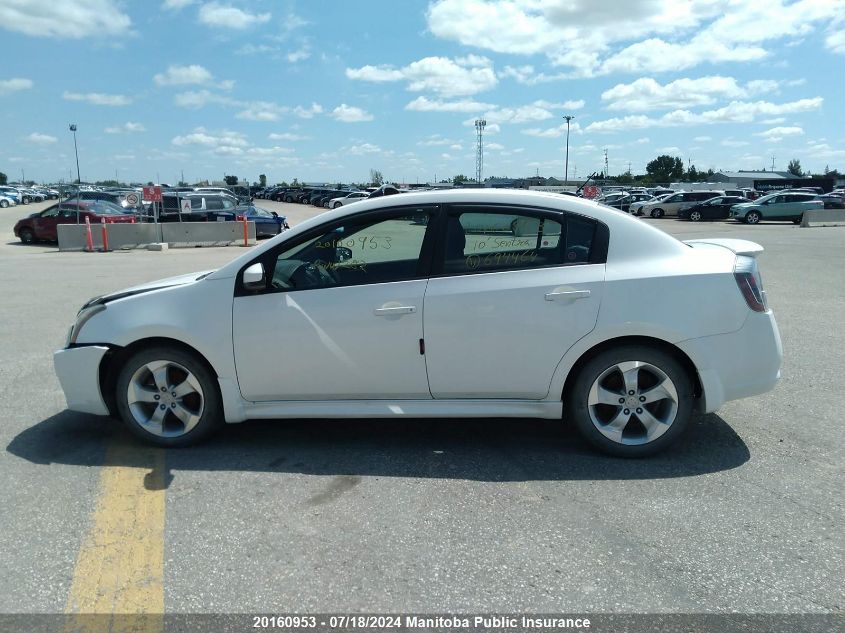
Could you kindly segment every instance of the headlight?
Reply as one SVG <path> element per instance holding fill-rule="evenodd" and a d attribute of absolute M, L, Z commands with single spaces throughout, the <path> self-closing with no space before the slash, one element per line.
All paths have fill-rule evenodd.
<path fill-rule="evenodd" d="M 80 311 L 74 324 L 71 328 L 68 334 L 67 345 L 68 347 L 75 344 L 83 326 L 95 315 L 105 310 L 106 306 L 102 304 L 97 304 L 89 306 L 84 306 Z"/>

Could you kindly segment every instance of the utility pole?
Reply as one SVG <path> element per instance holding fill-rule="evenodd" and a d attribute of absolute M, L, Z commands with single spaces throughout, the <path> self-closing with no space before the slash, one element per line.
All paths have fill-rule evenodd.
<path fill-rule="evenodd" d="M 566 121 L 567 128 L 566 143 L 565 173 L 565 185 L 568 185 L 568 163 L 569 147 L 570 125 L 570 121 L 574 118 L 574 115 L 564 115 L 563 117 Z"/>
<path fill-rule="evenodd" d="M 607 179 L 609 175 L 608 158 L 608 151 L 605 147 L 604 152 L 604 158 L 605 168 L 604 173 L 605 179 Z"/>
<path fill-rule="evenodd" d="M 774 172 L 775 168 L 775 155 L 772 155 L 772 164 L 771 171 Z"/>
<path fill-rule="evenodd" d="M 483 167 L 483 131 L 487 123 L 485 119 L 475 119 L 475 126 L 477 133 L 477 144 L 476 167 L 476 182 L 481 185 L 482 181 Z"/>
<path fill-rule="evenodd" d="M 77 184 L 81 184 L 81 179 L 79 166 L 78 153 L 77 142 L 76 138 L 77 124 L 69 124 L 69 130 L 73 133 L 74 143 L 76 161 L 77 169 Z"/>

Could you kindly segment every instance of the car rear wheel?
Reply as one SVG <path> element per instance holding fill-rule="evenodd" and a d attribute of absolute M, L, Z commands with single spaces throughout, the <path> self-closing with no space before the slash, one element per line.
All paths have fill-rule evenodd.
<path fill-rule="evenodd" d="M 604 351 L 588 361 L 579 373 L 568 395 L 566 406 L 567 418 L 573 420 L 582 436 L 595 447 L 604 452 L 618 457 L 644 457 L 663 450 L 676 441 L 686 429 L 693 412 L 694 396 L 691 380 L 682 366 L 669 354 L 658 349 L 639 345 L 632 345 Z"/>
<path fill-rule="evenodd" d="M 31 244 L 35 242 L 35 238 L 34 234 L 32 230 L 28 228 L 24 228 L 20 230 L 19 235 L 21 242 L 25 244 Z"/>
<path fill-rule="evenodd" d="M 802 223 L 803 219 L 803 213 L 791 221 L 795 224 L 798 225 L 799 225 Z"/>
<path fill-rule="evenodd" d="M 164 347 L 153 347 L 134 354 L 125 364 L 118 375 L 116 390 L 116 404 L 121 417 L 133 433 L 144 441 L 158 446 L 177 447 L 195 443 L 207 437 L 222 423 L 222 404 L 213 373 L 193 355 L 182 350 Z"/>
<path fill-rule="evenodd" d="M 26 205 L 30 203 L 30 198 L 27 196 L 23 196 L 21 200 L 22 204 Z"/>
<path fill-rule="evenodd" d="M 746 214 L 744 219 L 746 224 L 756 224 L 760 222 L 761 217 L 758 211 L 751 211 Z"/>
<path fill-rule="evenodd" d="M 701 220 L 702 216 L 700 211 L 694 211 L 690 212 L 689 217 L 690 221 L 697 222 Z"/>
<path fill-rule="evenodd" d="M 653 209 L 650 214 L 652 218 L 660 218 L 664 216 L 664 210 L 659 208 L 655 209 Z"/>
<path fill-rule="evenodd" d="M 8 200 L 4 199 L 0 199 L 0 208 L 6 208 L 10 205 L 9 204 Z"/>

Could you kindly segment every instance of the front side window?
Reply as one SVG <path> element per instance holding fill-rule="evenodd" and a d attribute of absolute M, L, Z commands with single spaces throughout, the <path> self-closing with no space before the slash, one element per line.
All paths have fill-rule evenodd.
<path fill-rule="evenodd" d="M 508 209 L 475 208 L 466 211 L 455 207 L 447 219 L 447 229 L 442 270 L 445 274 L 479 273 L 584 263 L 589 262 L 596 227 L 594 222 L 574 216 L 549 216 Z"/>
<path fill-rule="evenodd" d="M 380 214 L 376 217 L 351 218 L 342 224 L 279 253 L 273 264 L 270 285 L 272 289 L 290 291 L 398 281 L 416 278 L 420 273 L 420 257 L 433 208 L 408 208 L 396 211 L 388 215 Z"/>

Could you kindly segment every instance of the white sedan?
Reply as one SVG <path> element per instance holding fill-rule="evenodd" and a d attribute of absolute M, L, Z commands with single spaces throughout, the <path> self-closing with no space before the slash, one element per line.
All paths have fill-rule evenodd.
<path fill-rule="evenodd" d="M 343 196 L 331 199 L 328 204 L 328 208 L 335 209 L 341 206 L 354 202 L 359 202 L 368 198 L 370 192 L 364 191 L 355 191 Z"/>
<path fill-rule="evenodd" d="M 679 241 L 656 228 L 587 200 L 534 192 L 470 189 L 385 196 L 326 212 L 250 250 L 219 270 L 158 281 L 94 299 L 81 308 L 64 349 L 55 352 L 55 366 L 70 409 L 119 417 L 141 438 L 162 446 L 186 445 L 206 437 L 221 424 L 260 418 L 482 417 L 545 418 L 569 421 L 597 448 L 619 456 L 642 456 L 661 450 L 679 438 L 694 414 L 715 411 L 726 401 L 767 392 L 779 379 L 782 352 L 779 332 L 763 291 L 756 260 L 763 248 L 749 241 L 724 239 Z"/>

